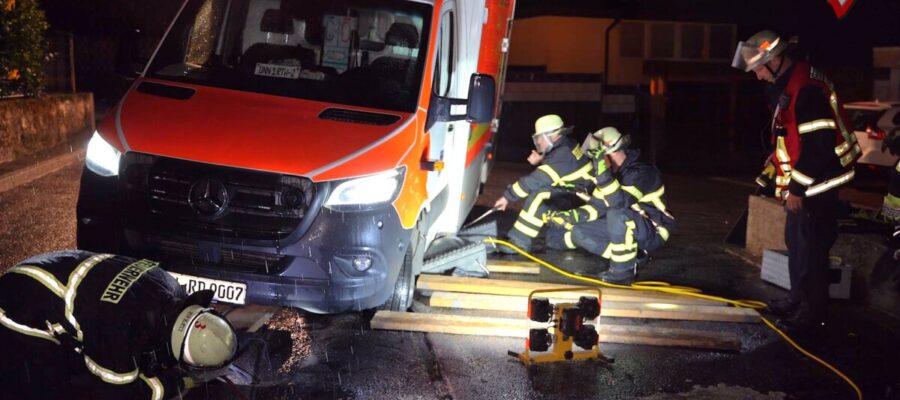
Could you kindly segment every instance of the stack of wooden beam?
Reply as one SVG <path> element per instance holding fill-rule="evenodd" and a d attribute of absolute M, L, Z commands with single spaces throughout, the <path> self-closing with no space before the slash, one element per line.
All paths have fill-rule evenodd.
<path fill-rule="evenodd" d="M 518 318 L 505 318 L 437 313 L 402 313 L 381 311 L 376 314 L 371 323 L 373 329 L 381 329 L 493 336 L 526 337 L 529 327 L 536 326 L 526 318 L 528 296 L 533 290 L 542 289 L 573 288 L 585 285 L 571 285 L 504 279 L 490 279 L 426 275 L 420 275 L 416 289 L 428 299 L 428 305 L 433 308 L 458 309 L 511 312 L 522 316 Z M 740 351 L 741 339 L 736 333 L 720 330 L 708 330 L 662 327 L 650 321 L 638 325 L 625 323 L 621 318 L 738 323 L 760 323 L 760 315 L 753 309 L 731 307 L 721 302 L 673 294 L 610 288 L 602 288 L 601 322 L 599 328 L 600 342 L 683 347 L 729 351 Z M 489 261 L 488 268 L 493 272 L 537 273 L 540 269 L 536 264 Z M 557 292 L 550 296 L 552 302 L 575 301 L 586 292 Z"/>

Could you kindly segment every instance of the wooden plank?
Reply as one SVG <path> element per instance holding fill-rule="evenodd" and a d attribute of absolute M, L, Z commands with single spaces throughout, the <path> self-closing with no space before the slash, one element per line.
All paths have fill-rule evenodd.
<path fill-rule="evenodd" d="M 421 332 L 523 338 L 527 336 L 528 329 L 539 325 L 525 319 L 514 319 L 450 315 L 379 311 L 371 320 L 371 329 L 412 331 Z M 737 334 L 731 332 L 709 331 L 629 325 L 615 325 L 602 323 L 598 328 L 601 343 L 641 344 L 646 345 L 695 348 L 700 349 L 730 351 L 739 351 L 742 344 Z"/>
<path fill-rule="evenodd" d="M 745 308 L 693 305 L 652 302 L 618 302 L 604 301 L 601 310 L 601 317 L 611 317 L 703 321 L 754 323 L 760 322 L 760 317 L 757 311 Z M 443 292 L 433 292 L 429 300 L 430 307 L 487 310 L 523 312 L 523 316 L 527 309 L 527 296 L 512 296 Z M 555 303 L 573 300 L 551 297 L 551 301 Z"/>
<path fill-rule="evenodd" d="M 488 294 L 514 296 L 527 296 L 534 290 L 542 289 L 573 288 L 578 286 L 573 285 L 509 280 L 427 275 L 423 274 L 418 278 L 417 289 L 421 291 L 438 292 L 436 291 Z M 656 292 L 611 288 L 601 288 L 604 301 L 647 302 L 653 302 L 715 306 L 725 306 L 725 303 L 685 296 Z M 576 299 L 584 294 L 573 292 L 561 292 L 553 296 L 568 299 Z"/>
<path fill-rule="evenodd" d="M 540 264 L 533 262 L 527 261 L 499 260 L 489 259 L 487 262 L 487 268 L 492 273 L 507 273 L 530 274 L 539 274 L 541 268 Z"/>

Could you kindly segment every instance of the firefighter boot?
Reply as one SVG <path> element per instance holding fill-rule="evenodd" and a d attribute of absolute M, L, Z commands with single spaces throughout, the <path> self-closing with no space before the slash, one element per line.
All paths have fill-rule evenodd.
<path fill-rule="evenodd" d="M 630 285 L 635 280 L 637 273 L 637 262 L 634 261 L 622 263 L 616 262 L 611 262 L 609 270 L 600 273 L 599 278 L 603 282 L 621 285 Z"/>

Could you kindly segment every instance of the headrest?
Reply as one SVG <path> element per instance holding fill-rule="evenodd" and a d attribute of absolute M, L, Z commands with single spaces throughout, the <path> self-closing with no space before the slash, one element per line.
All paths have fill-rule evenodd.
<path fill-rule="evenodd" d="M 260 30 L 268 33 L 285 34 L 289 35 L 294 34 L 294 26 L 292 17 L 287 13 L 278 9 L 267 9 L 264 13 L 260 26 Z"/>
<path fill-rule="evenodd" d="M 387 45 L 411 48 L 417 48 L 418 46 L 419 34 L 417 29 L 414 25 L 406 23 L 398 23 L 396 22 L 391 24 L 390 28 L 386 34 L 385 41 Z"/>

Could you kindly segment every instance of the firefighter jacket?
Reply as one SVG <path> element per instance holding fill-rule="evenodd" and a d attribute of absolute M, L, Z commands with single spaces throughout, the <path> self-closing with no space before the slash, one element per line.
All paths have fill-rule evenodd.
<path fill-rule="evenodd" d="M 7 329 L 32 337 L 34 341 L 46 340 L 60 346 L 59 351 L 71 352 L 73 357 L 83 358 L 84 373 L 72 377 L 71 381 L 87 382 L 88 390 L 102 398 L 129 399 L 167 399 L 183 391 L 183 375 L 174 368 L 175 361 L 169 349 L 171 327 L 188 296 L 173 277 L 158 267 L 157 262 L 79 251 L 67 251 L 47 254 L 29 259 L 9 269 L 0 279 L 0 329 Z"/>
<path fill-rule="evenodd" d="M 574 140 L 567 136 L 563 136 L 554 143 L 550 151 L 544 155 L 542 164 L 529 174 L 521 178 L 507 188 L 503 195 L 507 200 L 512 201 L 524 199 L 537 192 L 555 188 L 563 190 L 582 190 L 590 185 L 590 180 L 592 176 L 592 165 L 587 157 L 583 155 L 581 148 Z"/>
<path fill-rule="evenodd" d="M 782 90 L 776 101 L 772 125 L 772 139 L 775 149 L 757 183 L 766 188 L 774 180 L 776 197 L 783 198 L 789 193 L 794 196 L 809 197 L 837 188 L 851 181 L 854 175 L 853 165 L 861 153 L 855 136 L 850 129 L 851 125 L 830 81 L 820 72 L 806 63 L 798 61 L 774 83 L 774 91 Z"/>
<path fill-rule="evenodd" d="M 596 177 L 596 185 L 587 204 L 577 209 L 580 221 L 593 221 L 603 216 L 611 209 L 630 209 L 650 220 L 664 240 L 668 239 L 670 229 L 674 226 L 674 218 L 668 210 L 665 194 L 665 190 L 659 170 L 655 167 L 639 160 L 641 150 L 635 149 L 626 149 L 626 159 L 617 171 L 613 172 L 611 168 L 606 170 Z"/>

